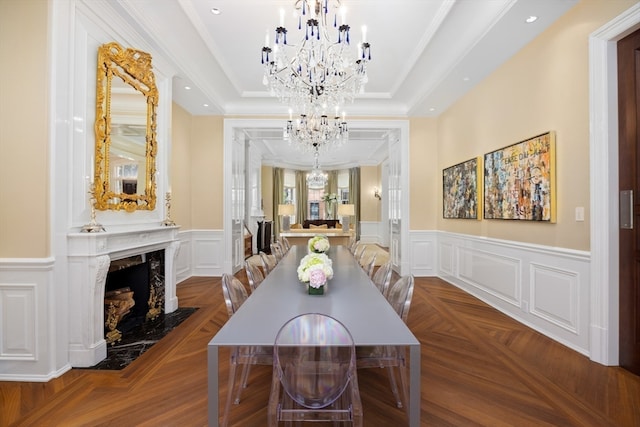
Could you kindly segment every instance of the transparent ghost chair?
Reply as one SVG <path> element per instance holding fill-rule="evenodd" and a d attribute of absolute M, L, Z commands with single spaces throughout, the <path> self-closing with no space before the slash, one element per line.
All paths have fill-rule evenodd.
<path fill-rule="evenodd" d="M 281 245 L 283 249 L 283 252 L 286 253 L 289 251 L 291 246 L 289 240 L 285 237 L 281 237 L 280 239 Z"/>
<path fill-rule="evenodd" d="M 388 261 L 377 269 L 372 279 L 373 282 L 383 295 L 386 298 L 388 290 L 390 284 L 393 271 L 391 261 Z"/>
<path fill-rule="evenodd" d="M 258 266 L 246 260 L 244 263 L 245 270 L 248 280 L 251 292 L 254 292 L 264 279 L 264 275 Z"/>
<path fill-rule="evenodd" d="M 262 263 L 264 275 L 265 277 L 275 268 L 276 264 L 275 258 L 272 256 L 268 255 L 264 252 L 260 250 L 259 255 Z"/>
<path fill-rule="evenodd" d="M 332 421 L 336 423 L 350 422 L 356 426 L 362 426 L 362 408 L 358 386 L 355 359 L 355 348 L 353 339 L 344 325 L 332 317 L 316 313 L 306 313 L 291 319 L 281 328 L 276 337 L 274 347 L 273 377 L 268 408 L 268 426 L 276 427 L 279 421 L 311 422 Z"/>
<path fill-rule="evenodd" d="M 240 400 L 242 389 L 246 388 L 250 370 L 250 366 L 256 364 L 271 365 L 273 361 L 273 351 L 272 347 L 241 346 L 236 346 L 231 351 L 229 377 L 227 398 L 223 415 L 223 419 L 221 424 L 223 427 L 227 426 L 231 402 L 236 387 L 234 403 L 238 404 Z M 233 315 L 248 298 L 248 294 L 243 283 L 232 275 L 224 273 L 222 277 L 222 290 L 229 317 Z M 237 365 L 243 365 L 240 381 L 236 385 Z"/>
<path fill-rule="evenodd" d="M 362 267 L 370 278 L 372 278 L 376 260 L 377 254 L 373 251 L 372 250 L 370 255 L 368 254 L 362 258 L 362 264 L 361 262 Z"/>
<path fill-rule="evenodd" d="M 284 252 L 280 243 L 279 242 L 275 242 L 270 244 L 271 251 L 273 256 L 275 256 L 276 263 L 281 261 L 284 255 Z"/>
<path fill-rule="evenodd" d="M 402 346 L 366 346 L 362 347 L 358 347 L 356 359 L 358 368 L 387 368 L 391 388 L 395 398 L 397 407 L 401 409 L 408 396 L 408 384 L 406 368 L 406 349 Z M 407 322 L 408 315 L 412 298 L 414 285 L 414 279 L 413 275 L 406 275 L 397 280 L 390 288 L 387 296 L 387 300 L 405 323 Z M 402 392 L 400 396 L 394 370 L 397 367 L 400 373 Z"/>
<path fill-rule="evenodd" d="M 353 256 L 359 263 L 362 256 L 366 250 L 366 244 L 360 243 L 358 243 L 353 252 Z"/>

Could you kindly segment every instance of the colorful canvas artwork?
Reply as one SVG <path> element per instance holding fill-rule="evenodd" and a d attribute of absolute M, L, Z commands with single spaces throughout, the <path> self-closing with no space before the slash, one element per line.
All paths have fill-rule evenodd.
<path fill-rule="evenodd" d="M 484 219 L 504 219 L 555 222 L 555 136 L 553 132 L 543 134 L 484 155 Z"/>
<path fill-rule="evenodd" d="M 480 158 L 475 158 L 450 167 L 443 170 L 443 218 L 470 219 L 480 219 L 479 214 L 479 202 L 481 199 L 478 192 L 479 187 L 478 180 L 481 176 L 480 163 Z"/>

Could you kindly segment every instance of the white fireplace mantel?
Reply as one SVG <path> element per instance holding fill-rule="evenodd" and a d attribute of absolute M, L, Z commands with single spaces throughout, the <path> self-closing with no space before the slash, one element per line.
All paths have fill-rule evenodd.
<path fill-rule="evenodd" d="M 106 342 L 104 338 L 104 297 L 106 276 L 111 261 L 159 250 L 165 250 L 165 313 L 174 312 L 178 307 L 178 300 L 176 294 L 176 276 L 175 265 L 179 246 L 178 233 L 179 227 L 159 226 L 141 229 L 90 233 L 76 232 L 67 234 L 69 277 L 69 356 L 71 367 L 87 367 L 95 365 L 107 356 Z"/>

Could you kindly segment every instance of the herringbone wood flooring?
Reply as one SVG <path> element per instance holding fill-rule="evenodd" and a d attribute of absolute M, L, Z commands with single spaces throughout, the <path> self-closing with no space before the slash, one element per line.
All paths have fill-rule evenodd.
<path fill-rule="evenodd" d="M 424 426 L 640 426 L 640 378 L 619 368 L 602 366 L 514 321 L 471 296 L 436 278 L 417 278 L 408 325 L 422 343 L 422 374 L 421 419 Z M 178 286 L 179 305 L 201 307 L 197 312 L 123 371 L 95 371 L 74 369 L 47 383 L 0 383 L 0 426 L 203 426 L 207 424 L 207 344 L 227 318 L 218 278 L 190 278 Z M 385 370 L 365 369 L 358 372 L 365 415 L 365 425 L 374 427 L 406 425 L 404 412 L 395 407 Z M 252 369 L 250 384 L 243 394 L 242 402 L 231 409 L 231 424 L 244 427 L 265 426 L 271 368 L 258 366 Z M 220 367 L 221 382 L 226 383 L 227 367 Z M 227 353 L 221 352 L 224 361 Z"/>

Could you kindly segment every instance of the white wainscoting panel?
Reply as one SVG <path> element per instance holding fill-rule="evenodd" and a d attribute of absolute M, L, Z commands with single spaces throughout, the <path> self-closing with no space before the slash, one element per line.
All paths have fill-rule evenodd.
<path fill-rule="evenodd" d="M 360 240 L 362 243 L 381 244 L 380 234 L 380 230 L 381 226 L 380 222 L 360 221 Z"/>
<path fill-rule="evenodd" d="M 475 296 L 495 308 L 547 336 L 585 355 L 590 355 L 589 325 L 590 321 L 590 256 L 588 252 L 444 232 L 435 232 L 439 267 L 436 275 Z M 411 233 L 414 258 L 422 256 L 424 235 L 420 233 Z M 414 268 L 413 273 L 417 276 L 423 275 L 421 268 Z M 419 265 L 414 261 L 413 266 Z"/>
<path fill-rule="evenodd" d="M 36 329 L 37 319 L 36 296 L 36 284 L 4 284 L 0 283 L 0 307 L 2 331 L 0 338 L 0 360 L 36 360 Z"/>
<path fill-rule="evenodd" d="M 223 236 L 224 234 L 222 230 L 192 230 L 191 235 L 191 267 L 193 276 L 222 276 L 224 267 L 224 245 Z"/>
<path fill-rule="evenodd" d="M 418 232 L 410 231 L 410 242 L 408 246 L 410 249 L 410 259 L 411 273 L 415 276 L 421 277 L 436 276 L 437 272 L 437 259 L 448 258 L 453 258 L 445 249 L 439 248 L 440 255 L 436 258 L 436 241 L 437 235 L 433 232 Z"/>
<path fill-rule="evenodd" d="M 521 272 L 519 259 L 508 257 L 492 252 L 463 247 L 459 249 L 459 277 L 470 284 L 491 294 L 496 297 L 516 306 L 520 306 L 521 281 L 520 270 Z"/>
<path fill-rule="evenodd" d="M 531 263 L 530 267 L 531 275 L 530 310 L 532 314 L 553 323 L 574 333 L 579 333 L 579 312 L 580 302 L 579 285 L 580 281 L 579 273 Z"/>
<path fill-rule="evenodd" d="M 60 375 L 71 367 L 63 361 L 56 361 L 55 355 L 57 346 L 65 344 L 56 343 L 56 339 L 64 339 L 65 334 L 57 332 L 64 326 L 64 316 L 55 313 L 56 286 L 53 280 L 54 258 L 37 258 L 35 259 L 0 259 L 0 381 L 20 381 L 45 382 Z"/>

